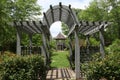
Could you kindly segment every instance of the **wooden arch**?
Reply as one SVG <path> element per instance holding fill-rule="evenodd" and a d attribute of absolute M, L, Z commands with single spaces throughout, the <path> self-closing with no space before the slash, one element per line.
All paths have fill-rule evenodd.
<path fill-rule="evenodd" d="M 106 27 L 110 24 L 112 23 L 108 22 L 104 22 L 106 21 L 99 22 L 101 21 L 97 22 L 83 21 L 78 21 L 78 19 L 76 15 L 74 10 L 72 8 L 71 10 L 71 5 L 67 6 L 61 4 L 63 3 L 59 3 L 59 5 L 55 6 L 50 5 L 50 9 L 45 13 L 43 13 L 44 16 L 42 21 L 15 21 L 9 24 L 15 27 L 17 31 L 17 47 L 16 51 L 17 51 L 16 53 L 20 55 L 21 53 L 21 32 L 23 32 L 29 35 L 30 41 L 30 46 L 32 46 L 32 34 L 42 34 L 42 38 L 43 42 L 42 48 L 44 55 L 46 59 L 46 64 L 49 63 L 49 50 L 48 45 L 49 45 L 47 41 L 50 41 L 48 40 L 50 36 L 50 30 L 49 32 L 50 25 L 56 21 L 61 21 L 68 25 L 69 29 L 68 37 L 70 40 L 71 41 L 71 34 L 75 35 L 74 36 L 75 44 L 75 67 L 76 79 L 80 79 L 81 78 L 80 73 L 80 51 L 79 38 L 79 34 L 82 34 L 87 37 L 87 40 L 89 40 L 88 37 L 89 36 L 94 33 L 99 32 L 100 38 L 100 51 L 102 55 L 103 58 L 105 54 L 104 53 L 104 41 L 103 32 Z M 72 53 L 72 51 L 71 42 L 69 44 L 70 52 L 70 56 Z"/>
<path fill-rule="evenodd" d="M 49 29 L 50 25 L 56 21 L 61 21 L 68 25 L 69 29 L 70 28 L 75 24 L 79 24 L 79 22 L 74 10 L 72 8 L 71 10 L 71 5 L 67 6 L 61 4 L 63 3 L 59 3 L 59 5 L 54 6 L 50 5 L 50 9 L 48 9 L 46 13 L 42 13 L 44 14 L 43 21 L 43 23 L 45 26 L 46 24 Z"/>

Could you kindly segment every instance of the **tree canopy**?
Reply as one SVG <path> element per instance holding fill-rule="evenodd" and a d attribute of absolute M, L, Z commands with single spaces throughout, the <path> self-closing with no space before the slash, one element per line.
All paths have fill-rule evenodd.
<path fill-rule="evenodd" d="M 14 28 L 12 28 L 8 25 L 6 24 L 9 22 L 13 21 L 28 20 L 28 19 L 30 20 L 34 20 L 37 18 L 35 17 L 41 15 L 41 5 L 40 7 L 37 3 L 37 0 L 1 0 L 0 3 L 0 23 L 1 21 L 0 26 L 0 46 L 4 46 L 2 47 L 6 46 L 5 47 L 11 44 L 14 45 L 11 43 L 15 43 L 16 39 L 16 32 Z M 25 40 L 27 39 L 24 39 L 28 37 L 23 37 L 23 41 L 27 42 Z M 24 36 L 26 36 L 25 33 Z"/>

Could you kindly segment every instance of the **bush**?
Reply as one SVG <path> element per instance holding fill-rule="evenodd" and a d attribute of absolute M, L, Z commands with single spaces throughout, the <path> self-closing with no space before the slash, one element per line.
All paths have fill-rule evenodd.
<path fill-rule="evenodd" d="M 45 75 L 45 68 L 43 58 L 39 55 L 31 55 L 27 56 L 17 56 L 13 58 L 13 57 L 5 59 L 5 60 L 0 63 L 0 77 L 1 75 L 0 79 L 1 78 L 0 80 L 37 80 L 38 78 L 38 76 L 42 78 L 44 78 L 43 75 Z"/>
<path fill-rule="evenodd" d="M 120 63 L 120 52 L 118 53 L 113 53 L 109 54 L 103 59 L 98 58 L 95 56 L 97 59 L 93 59 L 95 60 L 90 62 L 91 63 L 86 63 L 82 65 L 83 71 L 84 69 L 87 75 L 88 80 L 98 80 L 102 78 L 104 78 L 108 80 L 119 80 L 120 78 L 120 65 L 119 67 Z"/>
<path fill-rule="evenodd" d="M 120 40 L 118 39 L 116 39 L 113 43 L 112 45 L 111 45 L 106 49 L 108 53 L 113 53 L 120 52 Z"/>

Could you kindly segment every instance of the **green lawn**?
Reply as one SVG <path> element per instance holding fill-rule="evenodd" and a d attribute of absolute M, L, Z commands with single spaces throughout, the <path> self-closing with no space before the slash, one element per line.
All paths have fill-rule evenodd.
<path fill-rule="evenodd" d="M 70 66 L 69 63 L 67 56 L 68 58 L 68 51 L 57 51 L 52 53 L 52 58 L 51 67 L 54 68 L 66 68 Z"/>

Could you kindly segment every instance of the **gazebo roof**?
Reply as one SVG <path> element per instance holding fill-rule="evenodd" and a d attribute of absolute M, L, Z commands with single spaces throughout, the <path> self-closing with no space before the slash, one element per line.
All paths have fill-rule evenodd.
<path fill-rule="evenodd" d="M 61 32 L 53 39 L 60 40 L 65 40 L 66 39 L 65 34 L 64 36 Z"/>

